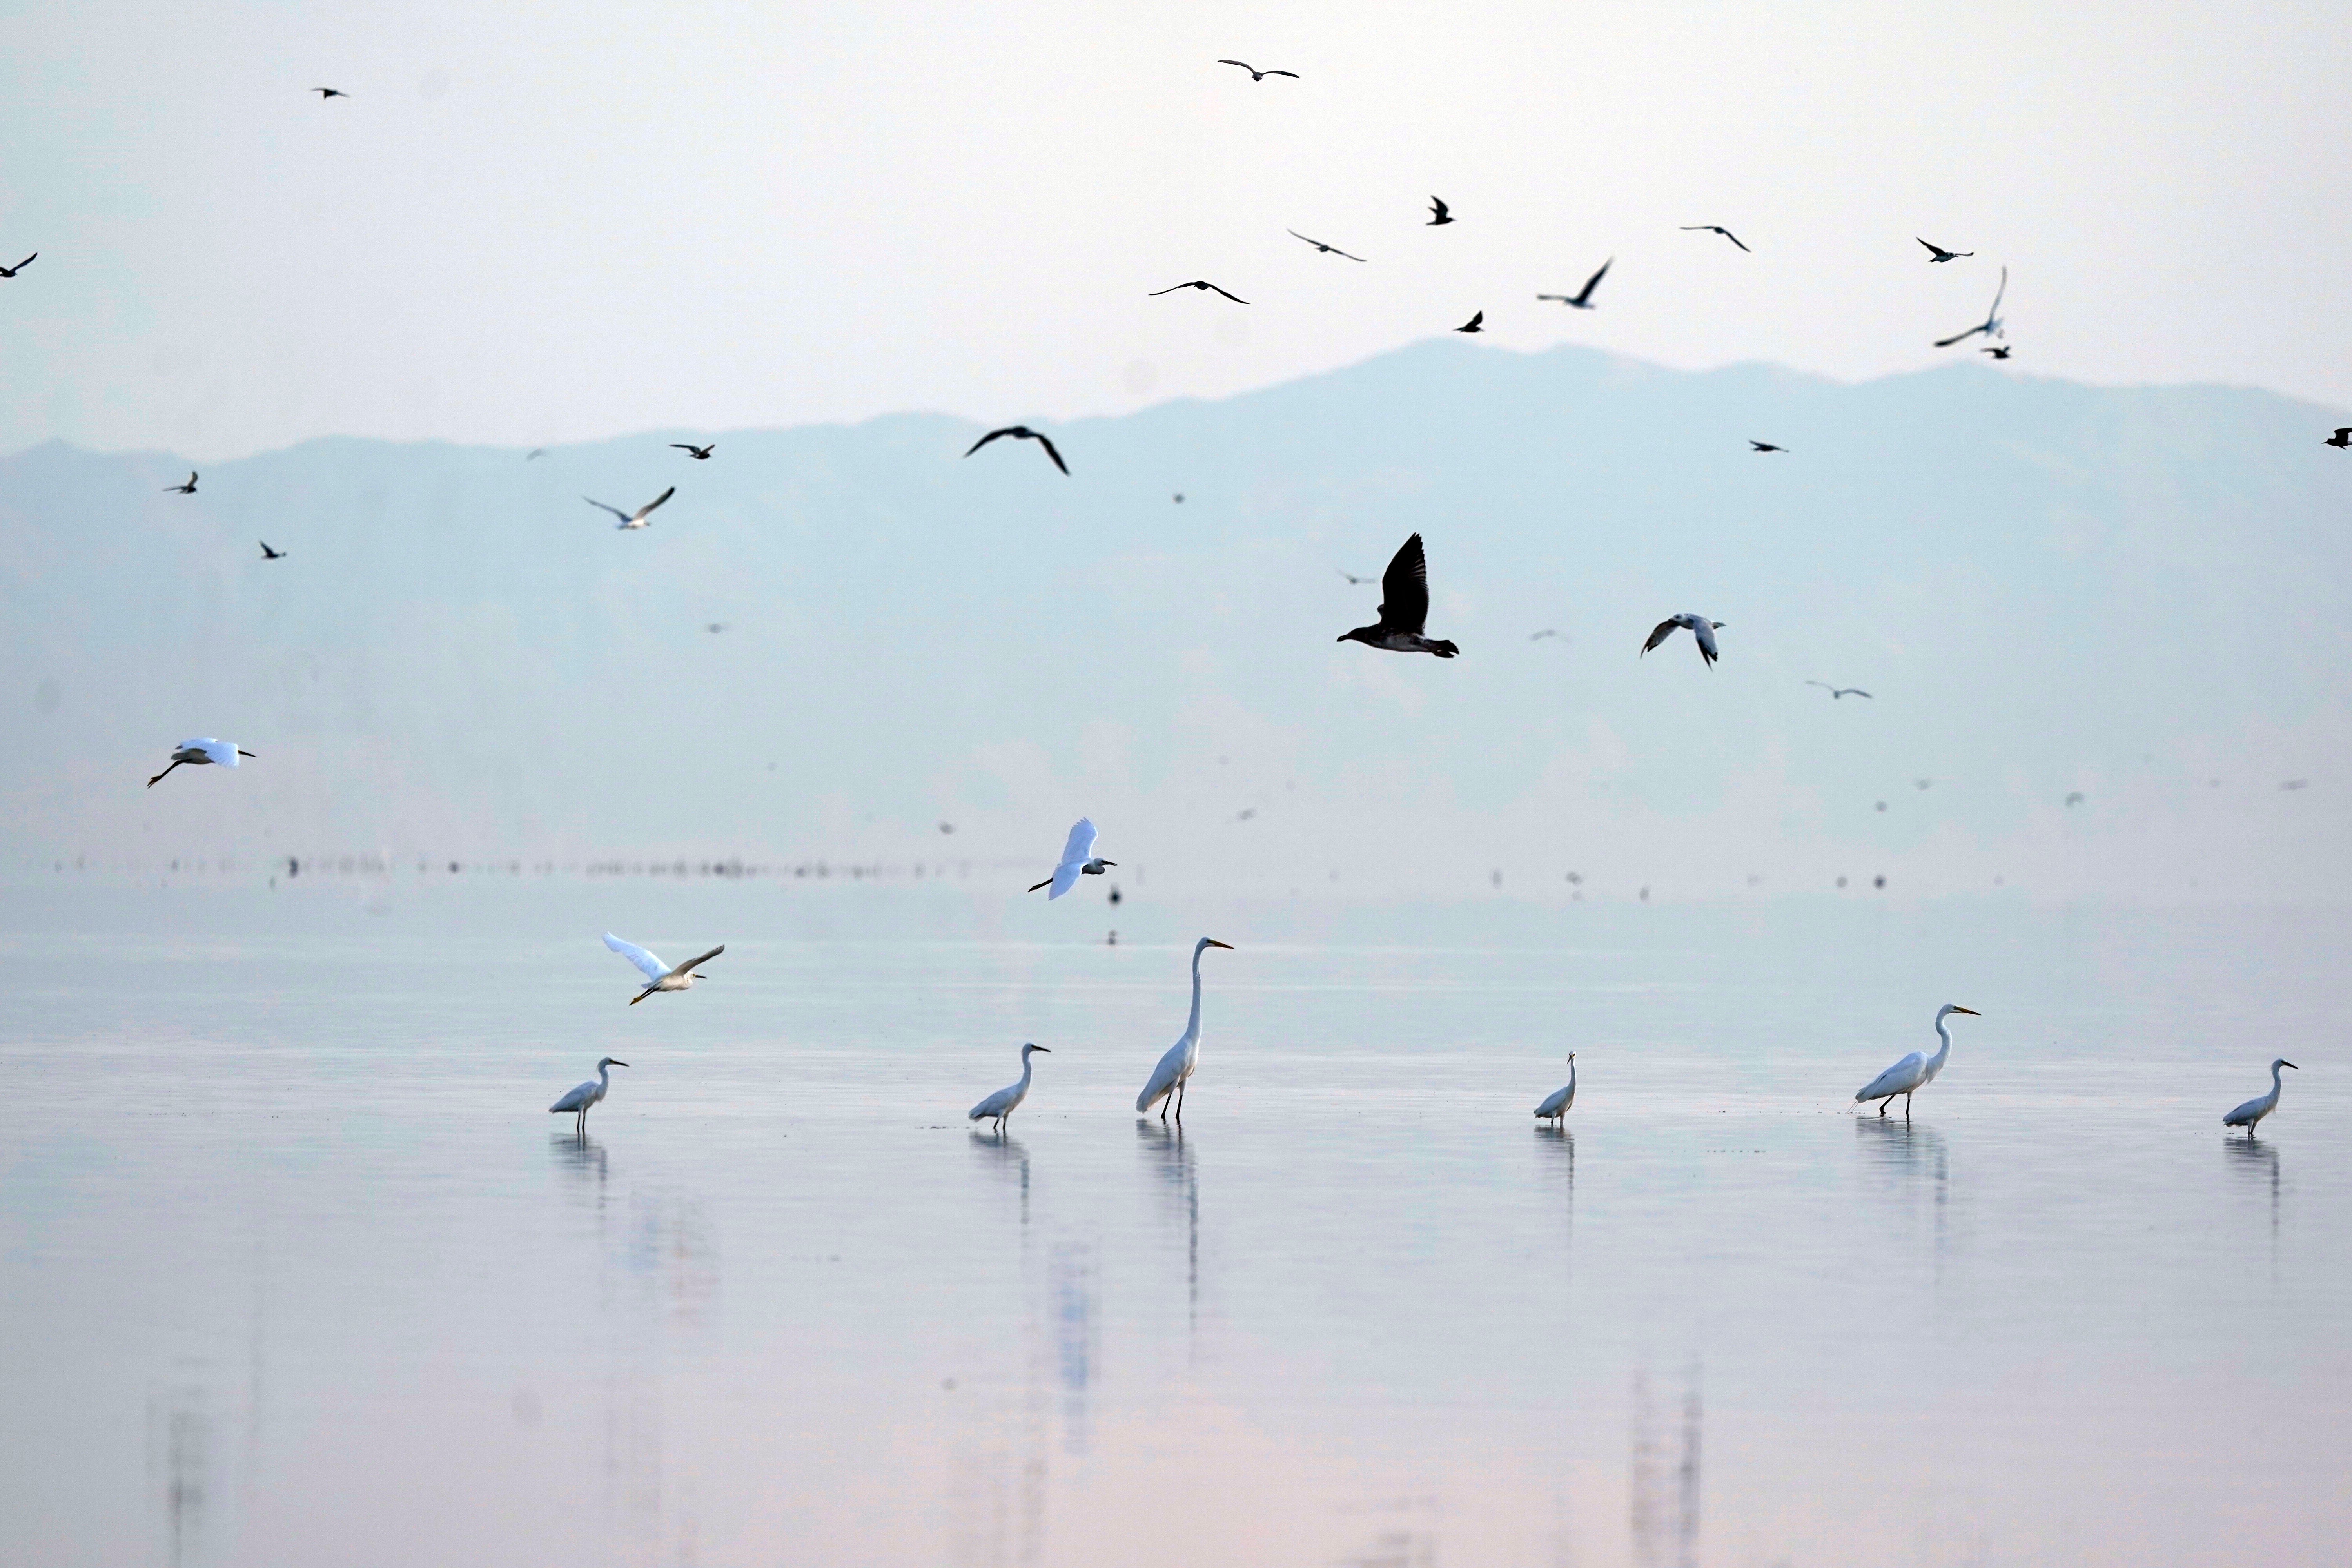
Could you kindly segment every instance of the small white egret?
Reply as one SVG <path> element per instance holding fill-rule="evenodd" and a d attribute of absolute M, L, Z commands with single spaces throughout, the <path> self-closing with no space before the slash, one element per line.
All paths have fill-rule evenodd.
<path fill-rule="evenodd" d="M 1024 1102 L 1032 1082 L 1031 1053 L 1041 1052 L 1051 1055 L 1050 1048 L 1025 1042 L 1021 1050 L 1022 1072 L 1018 1081 L 989 1096 L 970 1110 L 967 1119 L 974 1121 L 992 1119 L 996 1121 L 996 1131 L 1002 1134 L 1008 1116 Z"/>
<path fill-rule="evenodd" d="M 674 968 L 646 950 L 607 932 L 604 937 L 604 944 L 613 951 L 625 956 L 646 976 L 649 983 L 629 1005 L 634 1005 L 654 993 L 689 989 L 694 979 L 709 978 L 693 973 L 699 965 L 725 952 L 724 944 Z"/>
<path fill-rule="evenodd" d="M 1161 1104 L 1161 1121 L 1168 1120 L 1168 1102 L 1173 1103 L 1180 1124 L 1184 1088 L 1197 1064 L 1201 1007 L 1201 956 L 1210 947 L 1231 950 L 1233 945 L 1203 936 L 1196 944 L 1192 960 L 1192 1005 L 1185 1033 L 1161 1057 L 1136 1103 L 1138 1114 L 1147 1113 L 1155 1103 Z"/>
<path fill-rule="evenodd" d="M 1572 1106 L 1577 1088 L 1575 1062 L 1575 1055 L 1572 1051 L 1566 1059 L 1571 1070 L 1568 1084 L 1542 1101 L 1533 1113 L 1537 1118 L 1560 1121 Z"/>
<path fill-rule="evenodd" d="M 173 751 L 171 763 L 163 771 L 147 780 L 147 787 L 151 788 L 172 771 L 184 764 L 217 764 L 231 768 L 239 766 L 239 758 L 256 756 L 229 742 L 212 738 L 195 738 L 184 741 Z"/>
<path fill-rule="evenodd" d="M 2242 1103 L 2227 1113 L 2223 1119 L 2225 1127 L 2245 1126 L 2250 1141 L 2254 1135 L 2256 1125 L 2276 1109 L 2281 1090 L 2280 1068 L 2300 1068 L 2284 1058 L 2276 1058 L 2271 1065 L 2272 1087 L 2268 1093 Z"/>
<path fill-rule="evenodd" d="M 1059 862 L 1049 879 L 1030 887 L 1027 890 L 1034 891 L 1050 887 L 1049 900 L 1056 900 L 1070 890 L 1080 875 L 1102 875 L 1106 868 L 1118 864 L 1093 856 L 1093 850 L 1098 833 L 1089 818 L 1081 818 L 1071 829 Z"/>
<path fill-rule="evenodd" d="M 1946 1065 L 1952 1041 L 1943 1020 L 1951 1014 L 1981 1016 L 1973 1010 L 1956 1005 L 1945 1005 L 1936 1015 L 1935 1026 L 1942 1044 L 1932 1058 L 1916 1051 L 1905 1057 L 1855 1093 L 1856 1102 L 1881 1101 L 1880 1114 L 1884 1116 L 1894 1095 L 1905 1096 L 1907 1118 L 1910 1109 L 1910 1096 L 1934 1080 Z"/>
<path fill-rule="evenodd" d="M 597 1078 L 581 1083 L 562 1097 L 549 1108 L 551 1113 L 577 1113 L 576 1130 L 584 1136 L 586 1111 L 605 1098 L 609 1085 L 609 1068 L 615 1066 L 627 1067 L 627 1063 L 606 1056 L 597 1063 Z"/>

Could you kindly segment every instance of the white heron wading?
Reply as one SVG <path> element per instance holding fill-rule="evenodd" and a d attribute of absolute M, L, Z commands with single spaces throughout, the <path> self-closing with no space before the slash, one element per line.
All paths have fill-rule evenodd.
<path fill-rule="evenodd" d="M 724 944 L 673 968 L 646 949 L 620 939 L 608 931 L 602 940 L 608 948 L 625 956 L 646 976 L 649 983 L 631 1002 L 632 1006 L 656 992 L 683 991 L 690 988 L 694 980 L 709 978 L 693 973 L 698 965 L 724 952 Z"/>
<path fill-rule="evenodd" d="M 1197 1064 L 1201 1015 L 1201 958 L 1203 952 L 1212 947 L 1232 951 L 1232 944 L 1204 937 L 1197 942 L 1192 959 L 1192 1005 L 1184 1034 L 1163 1054 L 1135 1104 L 1138 1114 L 1147 1113 L 1156 1102 L 1161 1106 L 1160 1120 L 1167 1121 L 1171 1102 L 1181 1123 L 1183 1090 Z"/>
<path fill-rule="evenodd" d="M 1916 1051 L 1905 1057 L 1855 1093 L 1855 1101 L 1880 1100 L 1880 1114 L 1884 1117 L 1893 1096 L 1901 1095 L 1906 1099 L 1906 1119 L 1910 1110 L 1910 1095 L 1935 1080 L 1947 1063 L 1952 1042 L 1944 1020 L 1953 1013 L 1980 1017 L 1974 1010 L 1955 1005 L 1946 1005 L 1936 1014 L 1935 1027 L 1942 1044 L 1932 1058 Z"/>
<path fill-rule="evenodd" d="M 1536 1118 L 1561 1121 L 1573 1103 L 1577 1089 L 1575 1055 L 1571 1051 L 1566 1059 L 1570 1068 L 1569 1082 L 1540 1103 L 1534 1112 Z"/>
<path fill-rule="evenodd" d="M 580 1084 L 565 1094 L 549 1108 L 551 1113 L 576 1113 L 576 1131 L 584 1137 L 586 1113 L 605 1097 L 609 1085 L 609 1068 L 615 1066 L 626 1067 L 630 1064 L 606 1056 L 597 1063 L 597 1078 Z"/>
<path fill-rule="evenodd" d="M 2245 1127 L 2249 1140 L 2253 1138 L 2256 1125 L 2277 1108 L 2281 1089 L 2280 1068 L 2300 1068 L 2284 1058 L 2276 1058 L 2271 1065 L 2272 1087 L 2268 1093 L 2242 1103 L 2227 1113 L 2223 1119 L 2224 1127 Z"/>
<path fill-rule="evenodd" d="M 1022 1072 L 1018 1081 L 989 1096 L 970 1110 L 967 1119 L 974 1121 L 994 1119 L 999 1134 L 1004 1131 L 1005 1121 L 1024 1100 L 1032 1081 L 1031 1053 L 1042 1052 L 1051 1055 L 1050 1048 L 1025 1042 L 1021 1050 Z"/>

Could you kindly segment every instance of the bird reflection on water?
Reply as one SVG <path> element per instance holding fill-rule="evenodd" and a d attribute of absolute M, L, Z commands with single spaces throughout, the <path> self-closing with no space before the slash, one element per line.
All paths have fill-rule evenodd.
<path fill-rule="evenodd" d="M 2231 1169 L 2246 1179 L 2267 1184 L 2273 1268 L 2276 1262 L 2280 1215 L 2281 1184 L 2280 1154 L 2276 1145 L 2258 1140 L 2250 1132 L 2246 1138 L 2228 1138 L 2224 1140 L 2225 1159 Z"/>
<path fill-rule="evenodd" d="M 1853 1117 L 1859 1144 L 1870 1164 L 1897 1175 L 1900 1196 L 1909 1197 L 1923 1172 L 1932 1182 L 1935 1261 L 1940 1272 L 1947 1247 L 1949 1193 L 1949 1159 L 1945 1139 L 1935 1128 L 1908 1121 L 1866 1115 Z"/>
<path fill-rule="evenodd" d="M 1196 1331 L 1199 1299 L 1199 1249 L 1200 1229 L 1199 1184 L 1194 1155 L 1181 1124 L 1164 1125 L 1154 1120 L 1139 1118 L 1137 1127 L 1139 1144 L 1160 1179 L 1183 1206 L 1187 1236 L 1188 1327 Z"/>
<path fill-rule="evenodd" d="M 1024 1144 L 1005 1132 L 973 1130 L 968 1142 L 983 1165 L 1002 1173 L 1017 1184 L 1023 1242 L 1026 1244 L 1031 1215 L 1031 1172 L 1029 1156 Z"/>
<path fill-rule="evenodd" d="M 583 1131 L 558 1132 L 550 1136 L 549 1148 L 558 1169 L 588 1190 L 600 1209 L 605 1198 L 608 1177 L 607 1154 L 604 1144 Z"/>

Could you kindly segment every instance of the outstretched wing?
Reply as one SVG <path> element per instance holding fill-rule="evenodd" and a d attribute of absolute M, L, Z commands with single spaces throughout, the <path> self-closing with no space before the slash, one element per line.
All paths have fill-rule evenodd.
<path fill-rule="evenodd" d="M 1706 663 L 1711 665 L 1716 662 L 1718 656 L 1712 627 L 1705 617 L 1699 617 L 1693 623 L 1692 629 Z"/>
<path fill-rule="evenodd" d="M 1425 626 L 1429 603 L 1424 550 L 1421 535 L 1416 531 L 1404 543 L 1391 561 L 1382 577 L 1382 603 L 1378 613 L 1381 629 L 1421 634 Z"/>
<path fill-rule="evenodd" d="M 629 514 L 615 507 L 583 496 L 583 500 L 592 505 L 607 511 L 625 523 L 631 520 Z"/>
<path fill-rule="evenodd" d="M 1082 817 L 1071 827 L 1058 866 L 1082 865 L 1093 857 L 1094 847 L 1099 832 L 1090 819 Z"/>
<path fill-rule="evenodd" d="M 1918 237 L 1914 237 L 1920 244 L 1930 251 L 1932 257 L 1939 256 L 1943 254 L 1938 247 Z"/>
<path fill-rule="evenodd" d="M 1671 617 L 1658 624 L 1649 636 L 1641 651 L 1643 655 L 1660 646 L 1680 624 L 1678 618 Z"/>
<path fill-rule="evenodd" d="M 1246 304 L 1249 302 L 1212 283 L 1207 285 L 1212 290 L 1234 302 Z"/>
<path fill-rule="evenodd" d="M 1289 78 L 1293 79 L 1299 79 L 1297 74 L 1285 69 L 1268 69 L 1263 74 L 1270 76 L 1280 76 Z"/>
<path fill-rule="evenodd" d="M 2005 294 L 2007 269 L 2004 264 L 2001 269 L 2000 281 L 1995 299 L 1988 314 L 1987 329 L 1989 329 L 1998 321 L 1998 314 Z"/>
<path fill-rule="evenodd" d="M 635 517 L 641 519 L 662 505 L 675 494 L 675 486 L 667 489 L 659 496 L 641 508 Z"/>
<path fill-rule="evenodd" d="M 964 455 L 967 458 L 992 442 L 1011 433 L 1010 427 L 990 431 L 984 435 L 972 445 Z"/>
<path fill-rule="evenodd" d="M 604 944 L 611 950 L 624 956 L 643 973 L 648 980 L 658 981 L 670 972 L 663 961 L 646 950 L 608 932 L 604 935 Z"/>
<path fill-rule="evenodd" d="M 1069 470 L 1050 438 L 1042 434 L 1034 434 L 1033 438 L 1039 443 L 1055 464 L 1066 476 L 1069 475 Z"/>
<path fill-rule="evenodd" d="M 1237 59 L 1221 58 L 1215 63 L 1222 63 L 1242 68 L 1254 70 L 1254 68 L 1245 62 Z"/>
<path fill-rule="evenodd" d="M 703 963 L 721 954 L 726 949 L 721 945 L 686 962 L 671 973 L 690 973 Z"/>
<path fill-rule="evenodd" d="M 1594 289 L 1613 264 L 1613 257 L 1590 278 L 1577 297 L 1575 303 L 1588 303 Z"/>

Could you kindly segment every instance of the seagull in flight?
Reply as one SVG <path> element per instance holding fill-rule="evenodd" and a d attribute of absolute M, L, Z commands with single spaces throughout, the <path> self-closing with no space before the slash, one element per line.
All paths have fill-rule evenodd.
<path fill-rule="evenodd" d="M 2006 360 L 2011 357 L 2014 348 L 2011 345 L 2001 344 L 1983 348 L 1979 351 L 1999 360 Z"/>
<path fill-rule="evenodd" d="M 1093 849 L 1099 833 L 1089 818 L 1081 818 L 1070 830 L 1059 861 L 1049 878 L 1028 888 L 1028 892 L 1050 888 L 1049 902 L 1070 891 L 1081 875 L 1103 875 L 1105 868 L 1118 865 L 1095 856 Z"/>
<path fill-rule="evenodd" d="M 1759 453 L 1775 452 L 1786 453 L 1789 449 L 1772 443 L 1756 440 L 1750 437 L 1750 446 L 1753 450 Z"/>
<path fill-rule="evenodd" d="M 1070 472 L 1054 445 L 1048 437 L 1024 426 L 1014 426 L 992 431 L 982 437 L 963 456 L 968 458 L 993 440 L 1005 437 L 1038 442 L 1056 467 L 1066 476 Z"/>
<path fill-rule="evenodd" d="M 1953 345 L 1968 338 L 1980 333 L 1991 338 L 2003 336 L 2004 324 L 1998 314 L 2006 286 L 2006 266 L 2001 268 L 2000 282 L 1993 303 L 1985 321 L 1951 337 L 1937 341 L 1932 345 L 1940 348 Z"/>
<path fill-rule="evenodd" d="M 709 460 L 716 443 L 698 447 L 685 443 L 671 443 L 672 449 L 687 450 L 695 460 Z"/>
<path fill-rule="evenodd" d="M 321 95 L 322 102 L 334 98 L 342 97 L 346 98 L 351 96 L 342 90 L 325 87 L 319 87 L 310 89 Z"/>
<path fill-rule="evenodd" d="M 1350 585 L 1361 585 L 1376 580 L 1366 576 L 1359 576 L 1346 572 L 1342 569 L 1336 569 Z"/>
<path fill-rule="evenodd" d="M 1343 633 L 1337 641 L 1356 640 L 1379 649 L 1402 652 L 1425 652 L 1444 659 L 1456 657 L 1459 648 L 1453 641 L 1429 638 L 1423 635 L 1429 605 L 1426 562 L 1421 535 L 1416 531 L 1402 545 L 1384 573 L 1381 584 L 1382 597 L 1377 623 Z"/>
<path fill-rule="evenodd" d="M 1560 637 L 1564 635 L 1557 629 L 1549 627 L 1538 631 L 1530 635 L 1529 640 L 1542 640 L 1546 638 L 1554 638 Z"/>
<path fill-rule="evenodd" d="M 1538 301 L 1556 300 L 1579 310 L 1591 310 L 1595 308 L 1591 300 L 1592 292 L 1613 263 L 1613 257 L 1589 279 L 1580 292 L 1573 296 L 1538 294 Z"/>
<path fill-rule="evenodd" d="M 2336 428 L 2331 437 L 2324 439 L 2323 444 L 2342 449 L 2352 446 L 2352 426 Z"/>
<path fill-rule="evenodd" d="M 1679 226 L 1684 232 L 1714 232 L 1725 237 L 1744 252 L 1748 252 L 1749 248 L 1727 228 L 1718 225 L 1703 225 L 1699 226 Z"/>
<path fill-rule="evenodd" d="M 1483 331 L 1483 310 L 1479 310 L 1465 324 L 1454 330 L 1458 332 L 1468 333 L 1475 333 Z"/>
<path fill-rule="evenodd" d="M 1873 694 L 1864 689 L 1852 688 L 1838 688 L 1821 681 L 1809 679 L 1804 684 L 1819 687 L 1830 692 L 1833 700 L 1842 700 L 1843 696 L 1853 695 L 1873 700 Z"/>
<path fill-rule="evenodd" d="M 33 253 L 12 268 L 0 267 L 0 279 L 11 279 L 16 276 L 19 271 L 37 258 L 37 253 Z"/>
<path fill-rule="evenodd" d="M 1713 631 L 1726 625 L 1695 614 L 1685 613 L 1672 616 L 1659 624 L 1649 636 L 1641 651 L 1643 656 L 1663 643 L 1678 628 L 1689 628 L 1696 640 L 1705 663 L 1710 667 L 1719 657 Z"/>
<path fill-rule="evenodd" d="M 1297 73 L 1283 69 L 1269 68 L 1261 70 L 1240 59 L 1222 58 L 1216 62 L 1238 67 L 1249 71 L 1255 81 L 1262 81 L 1266 76 L 1279 76 L 1300 80 Z"/>
<path fill-rule="evenodd" d="M 198 475 L 193 469 L 188 479 L 184 484 L 163 488 L 166 493 L 179 493 L 194 495 L 196 491 Z"/>
<path fill-rule="evenodd" d="M 647 950 L 606 932 L 604 937 L 604 944 L 611 950 L 625 956 L 646 976 L 648 984 L 628 1005 L 633 1005 L 656 992 L 681 991 L 689 989 L 694 980 L 709 978 L 694 973 L 699 965 L 723 953 L 724 944 L 672 969 Z"/>
<path fill-rule="evenodd" d="M 1946 263 L 1957 258 L 1973 257 L 1973 252 L 1955 252 L 1948 250 L 1924 239 L 1915 237 L 1930 253 L 1930 263 Z"/>
<path fill-rule="evenodd" d="M 288 552 L 274 549 L 268 544 L 266 541 L 258 541 L 264 561 L 284 559 Z"/>
<path fill-rule="evenodd" d="M 1286 232 L 1317 248 L 1319 253 L 1339 255 L 1363 263 L 1367 258 L 1353 255 L 1324 242 L 1313 239 L 1294 230 L 1286 230 Z"/>
<path fill-rule="evenodd" d="M 238 766 L 240 758 L 256 756 L 229 742 L 212 738 L 197 738 L 182 742 L 173 752 L 171 764 L 146 782 L 149 789 L 181 764 L 201 765 L 218 764 L 232 768 Z"/>
<path fill-rule="evenodd" d="M 1450 224 L 1454 222 L 1447 205 L 1442 198 L 1433 195 L 1431 199 L 1433 216 L 1425 226 L 1437 226 Z"/>
<path fill-rule="evenodd" d="M 676 492 L 674 485 L 633 513 L 624 512 L 619 509 L 583 496 L 583 500 L 621 519 L 618 527 L 622 530 L 638 530 L 649 527 L 649 514 L 667 501 Z"/>
<path fill-rule="evenodd" d="M 1176 285 L 1165 289 L 1150 292 L 1147 297 L 1158 297 L 1188 288 L 1199 290 L 1212 290 L 1234 302 L 1247 304 L 1248 302 L 1205 280 L 1196 279 Z"/>

